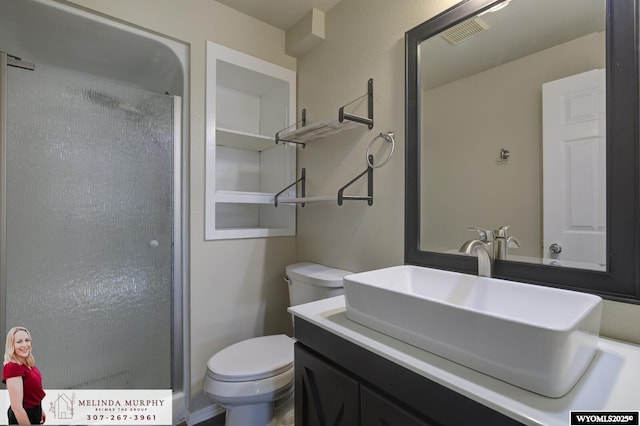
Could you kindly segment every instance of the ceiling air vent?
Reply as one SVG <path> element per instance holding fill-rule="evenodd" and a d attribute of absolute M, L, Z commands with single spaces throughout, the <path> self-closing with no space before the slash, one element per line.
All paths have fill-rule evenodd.
<path fill-rule="evenodd" d="M 463 22 L 453 27 L 441 34 L 441 37 L 448 41 L 450 44 L 455 45 L 473 36 L 489 29 L 488 24 L 478 17 L 476 17 Z"/>

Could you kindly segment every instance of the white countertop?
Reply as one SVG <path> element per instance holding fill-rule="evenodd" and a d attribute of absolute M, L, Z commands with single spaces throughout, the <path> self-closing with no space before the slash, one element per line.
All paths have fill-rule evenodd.
<path fill-rule="evenodd" d="M 599 338 L 597 354 L 587 371 L 570 392 L 561 398 L 549 398 L 527 391 L 412 346 L 351 321 L 346 317 L 344 295 L 288 308 L 292 314 L 423 376 L 522 423 L 530 425 L 569 425 L 569 411 L 640 411 L 640 346 L 603 338 Z"/>

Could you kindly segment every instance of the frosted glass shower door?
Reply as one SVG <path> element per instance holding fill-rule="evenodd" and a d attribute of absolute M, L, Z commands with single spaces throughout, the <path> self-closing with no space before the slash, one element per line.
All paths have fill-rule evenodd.
<path fill-rule="evenodd" d="M 172 97 L 124 86 L 83 74 L 36 64 L 36 71 L 9 68 L 6 172 L 6 300 L 1 302 L 6 326 L 23 325 L 32 332 L 36 362 L 43 374 L 45 388 L 94 388 L 171 389 L 172 328 L 173 152 L 173 101 Z"/>

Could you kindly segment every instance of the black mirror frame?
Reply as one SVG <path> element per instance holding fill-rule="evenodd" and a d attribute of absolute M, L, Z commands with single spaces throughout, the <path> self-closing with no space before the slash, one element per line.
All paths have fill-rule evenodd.
<path fill-rule="evenodd" d="M 639 101 L 638 0 L 607 0 L 606 61 L 606 76 L 607 188 L 607 271 L 603 272 L 506 261 L 496 261 L 493 273 L 494 277 L 517 281 L 594 293 L 608 299 L 640 304 L 640 150 L 639 137 L 640 114 Z M 465 0 L 405 33 L 405 103 L 406 121 L 405 196 L 405 264 L 425 266 L 473 274 L 477 273 L 477 260 L 468 256 L 420 251 L 420 174 L 419 43 L 489 8 L 503 0 Z"/>

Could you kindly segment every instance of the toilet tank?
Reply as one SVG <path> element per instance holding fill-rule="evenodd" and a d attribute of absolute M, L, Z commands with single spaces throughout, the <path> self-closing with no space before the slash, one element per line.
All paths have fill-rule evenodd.
<path fill-rule="evenodd" d="M 285 280 L 288 284 L 290 304 L 292 306 L 344 294 L 343 283 L 343 276 L 353 273 L 352 272 L 309 262 L 304 262 L 287 266 L 285 270 L 286 275 Z"/>

